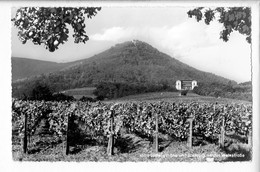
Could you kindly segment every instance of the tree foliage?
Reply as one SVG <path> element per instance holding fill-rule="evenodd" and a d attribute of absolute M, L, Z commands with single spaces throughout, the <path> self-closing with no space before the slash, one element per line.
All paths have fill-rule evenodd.
<path fill-rule="evenodd" d="M 199 95 L 206 96 L 220 97 L 236 99 L 241 100 L 252 101 L 252 88 L 250 84 L 244 85 L 238 84 L 234 84 L 230 82 L 226 83 L 226 84 L 214 82 L 212 83 L 201 82 L 200 84 L 199 82 L 199 86 L 194 88 L 193 92 Z"/>
<path fill-rule="evenodd" d="M 199 7 L 192 10 L 189 10 L 187 13 L 190 18 L 195 17 L 198 22 L 204 19 L 204 21 L 207 25 L 211 24 L 209 23 L 218 17 L 216 16 L 219 16 L 217 20 L 221 23 L 223 24 L 224 28 L 220 33 L 220 39 L 221 39 L 226 42 L 229 40 L 229 35 L 230 37 L 231 32 L 236 31 L 246 36 L 246 41 L 251 44 L 251 9 L 248 7 L 230 7 L 228 8 L 220 7 L 212 9 L 210 8 Z"/>
<path fill-rule="evenodd" d="M 62 93 L 55 91 L 56 89 L 48 83 L 42 80 L 38 79 L 39 80 L 32 81 L 22 87 L 23 88 L 17 89 L 16 87 L 12 87 L 12 96 L 22 100 L 35 100 L 56 101 L 73 101 L 74 99 L 74 97 L 72 96 L 66 95 Z"/>
<path fill-rule="evenodd" d="M 145 84 L 137 83 L 129 83 L 111 82 L 101 82 L 96 85 L 96 89 L 93 94 L 97 97 L 98 100 L 102 100 L 106 98 L 110 99 L 115 98 L 123 97 L 125 96 L 139 94 L 151 92 L 168 91 L 178 91 L 173 87 L 165 83 L 164 84 L 160 84 L 144 83 Z"/>
<path fill-rule="evenodd" d="M 89 38 L 86 34 L 85 28 L 86 26 L 84 22 L 85 20 L 85 14 L 89 19 L 98 14 L 96 13 L 102 9 L 99 7 L 82 7 L 78 8 L 64 7 L 57 7 L 59 8 L 51 7 L 22 7 L 17 10 L 14 18 L 12 19 L 14 26 L 18 28 L 18 36 L 24 45 L 30 39 L 35 45 L 39 45 L 44 44 L 46 49 L 47 49 L 51 52 L 53 52 L 57 49 L 60 44 L 64 44 L 68 40 L 68 36 L 69 32 L 68 25 L 70 25 L 73 29 L 74 33 L 73 35 L 75 43 L 85 42 L 89 40 Z"/>
<path fill-rule="evenodd" d="M 46 85 L 41 84 L 37 82 L 35 86 L 32 91 L 32 95 L 31 99 L 34 100 L 50 100 L 52 96 L 52 93 L 49 87 Z"/>

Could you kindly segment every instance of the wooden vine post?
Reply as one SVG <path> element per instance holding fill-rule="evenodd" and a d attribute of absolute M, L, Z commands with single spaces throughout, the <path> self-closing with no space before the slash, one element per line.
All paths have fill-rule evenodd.
<path fill-rule="evenodd" d="M 252 146 L 252 132 L 253 131 L 249 130 L 248 135 L 248 146 Z"/>
<path fill-rule="evenodd" d="M 69 128 L 70 118 L 70 114 L 68 114 L 67 119 L 67 126 L 66 133 L 65 148 L 65 154 L 68 155 L 69 153 Z"/>
<path fill-rule="evenodd" d="M 70 115 L 74 115 L 73 112 L 74 114 L 75 106 L 77 105 L 73 104 L 71 106 L 72 113 L 69 113 L 67 117 L 67 125 L 66 134 L 65 149 L 65 154 L 68 155 L 69 153 L 70 139 Z"/>
<path fill-rule="evenodd" d="M 220 147 L 224 147 L 225 135 L 225 112 L 226 108 L 224 106 L 224 115 L 221 122 L 221 129 L 219 139 L 219 145 Z"/>
<path fill-rule="evenodd" d="M 253 137 L 252 134 L 252 123 L 250 123 L 249 125 L 251 124 L 251 127 L 249 126 L 247 127 L 248 131 L 247 133 L 248 143 L 247 142 L 248 146 L 250 146 L 251 147 L 253 143 L 251 142 L 253 142 L 252 137 Z M 248 122 L 248 120 L 253 120 L 247 117 L 246 122 Z M 247 113 L 250 113 L 248 111 L 247 109 Z"/>
<path fill-rule="evenodd" d="M 27 118 L 27 113 L 25 113 L 24 124 L 24 130 L 23 145 L 23 153 L 27 153 L 28 152 L 27 147 L 27 139 L 28 141 L 27 136 L 27 129 L 28 131 L 27 126 L 27 122 L 28 118 L 27 120 L 28 116 Z"/>
<path fill-rule="evenodd" d="M 248 142 L 247 140 L 247 145 L 251 147 L 252 145 L 252 126 L 250 128 L 250 126 L 247 126 L 247 132 L 248 130 L 247 135 Z M 247 116 L 246 114 L 247 118 L 246 116 L 244 119 L 242 117 L 242 121 L 243 119 L 245 123 L 246 121 L 246 123 L 251 120 L 253 119 L 248 118 L 248 114 L 249 113 L 247 109 L 246 110 Z M 252 124 L 251 122 L 249 125 L 251 124 L 251 126 Z"/>
<path fill-rule="evenodd" d="M 212 115 L 211 119 L 212 125 L 214 121 L 214 116 L 216 113 L 216 102 L 213 107 L 213 117 Z"/>
<path fill-rule="evenodd" d="M 158 142 L 159 135 L 158 137 L 159 131 L 159 126 L 158 125 L 159 121 L 158 117 L 158 113 L 156 113 L 155 116 L 156 120 L 155 118 L 155 134 L 154 139 L 155 143 L 154 141 L 155 146 L 154 144 L 155 148 L 155 152 L 158 153 L 159 151 L 159 140 Z"/>
<path fill-rule="evenodd" d="M 220 147 L 224 147 L 225 135 L 225 121 L 226 120 L 222 119 L 221 132 L 220 143 Z"/>
<path fill-rule="evenodd" d="M 109 118 L 110 122 L 110 132 L 108 144 L 107 150 L 107 154 L 110 156 L 114 154 L 114 132 L 113 134 L 114 130 L 113 126 L 114 122 L 114 110 L 111 110 L 110 119 Z"/>
<path fill-rule="evenodd" d="M 190 148 L 192 148 L 192 140 L 193 132 L 192 134 L 193 122 L 193 118 L 191 115 L 188 120 L 189 124 L 189 134 L 187 142 L 187 146 Z"/>

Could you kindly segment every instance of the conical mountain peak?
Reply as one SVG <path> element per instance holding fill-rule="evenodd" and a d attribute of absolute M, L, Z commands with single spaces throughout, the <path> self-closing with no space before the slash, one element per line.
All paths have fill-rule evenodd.
<path fill-rule="evenodd" d="M 120 43 L 94 56 L 81 61 L 81 62 L 71 67 L 67 67 L 66 70 L 61 70 L 44 76 L 45 80 L 53 84 L 61 89 L 69 89 L 83 87 L 94 86 L 98 83 L 103 82 L 116 82 L 130 84 L 159 84 L 166 83 L 169 85 L 175 85 L 175 82 L 180 79 L 189 79 L 198 81 L 198 83 L 203 82 L 214 82 L 227 83 L 229 80 L 219 76 L 198 70 L 166 54 L 161 52 L 147 43 L 137 40 L 131 40 L 126 42 Z"/>

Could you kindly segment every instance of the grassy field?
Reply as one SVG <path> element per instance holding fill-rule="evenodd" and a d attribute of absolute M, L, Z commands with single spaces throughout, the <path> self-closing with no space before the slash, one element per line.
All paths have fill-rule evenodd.
<path fill-rule="evenodd" d="M 83 96 L 88 97 L 94 98 L 96 97 L 93 93 L 93 91 L 97 88 L 93 87 L 85 87 L 83 88 L 79 88 L 67 90 L 63 91 L 63 93 L 67 95 L 72 96 L 76 99 L 78 100 L 79 99 L 83 97 Z"/>
<path fill-rule="evenodd" d="M 234 103 L 252 104 L 252 102 L 242 100 L 227 98 L 221 98 L 202 96 L 198 95 L 194 93 L 190 92 L 185 96 L 180 96 L 180 92 L 151 92 L 153 93 L 148 93 L 133 95 L 131 95 L 119 98 L 108 100 L 103 101 L 106 102 L 115 102 L 119 103 L 122 102 L 127 102 L 132 101 L 130 102 L 143 101 L 153 102 L 160 101 L 164 101 L 177 102 L 175 103 L 182 102 L 189 102 L 193 101 L 197 102 L 206 103 L 210 102 L 211 103 L 216 102 L 225 104 Z M 96 97 L 93 93 L 96 88 L 94 87 L 85 87 L 83 88 L 79 88 L 67 90 L 64 91 L 64 94 L 72 96 L 76 99 L 78 100 L 84 96 L 87 97 L 94 98 Z"/>
<path fill-rule="evenodd" d="M 211 97 L 201 96 L 191 92 L 189 93 L 185 96 L 180 96 L 180 93 L 178 92 L 155 92 L 153 93 L 149 93 L 134 95 L 132 95 L 116 99 L 114 99 L 106 101 L 107 102 L 119 102 L 117 103 L 124 102 L 130 102 L 128 101 L 135 102 L 141 101 L 154 102 L 161 101 L 174 102 L 178 103 L 179 102 L 191 102 L 196 101 L 194 102 L 208 103 L 212 103 L 216 102 L 225 104 L 236 103 L 248 104 L 252 104 L 252 103 L 247 101 L 234 99 L 225 98 L 221 98 Z"/>

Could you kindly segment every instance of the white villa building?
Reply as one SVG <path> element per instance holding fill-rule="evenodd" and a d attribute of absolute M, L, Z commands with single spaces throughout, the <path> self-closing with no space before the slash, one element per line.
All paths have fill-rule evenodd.
<path fill-rule="evenodd" d="M 197 81 L 195 80 L 177 80 L 176 83 L 176 89 L 179 90 L 193 90 L 194 88 L 194 87 L 198 86 L 197 83 Z"/>

